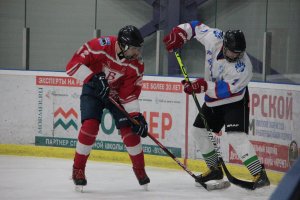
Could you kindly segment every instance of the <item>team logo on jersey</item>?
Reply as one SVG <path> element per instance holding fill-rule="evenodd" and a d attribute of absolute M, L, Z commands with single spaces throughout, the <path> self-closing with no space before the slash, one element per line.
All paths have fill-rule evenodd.
<path fill-rule="evenodd" d="M 99 41 L 101 46 L 104 46 L 112 44 L 111 43 L 110 38 L 106 37 L 102 38 L 100 38 Z"/>
<path fill-rule="evenodd" d="M 223 32 L 219 30 L 214 30 L 213 32 L 216 38 L 217 37 L 219 39 L 223 39 Z"/>
<path fill-rule="evenodd" d="M 104 72 L 106 75 L 106 79 L 107 79 L 109 83 L 113 82 L 117 80 L 125 74 L 121 73 L 123 72 L 121 71 L 114 70 L 110 68 L 109 64 L 107 65 L 103 65 L 104 71 Z"/>
<path fill-rule="evenodd" d="M 207 55 L 212 55 L 212 51 L 211 50 L 207 50 L 207 54 L 206 52 Z"/>
<path fill-rule="evenodd" d="M 236 71 L 239 72 L 243 72 L 246 66 L 244 63 L 239 60 L 238 60 L 235 65 Z"/>

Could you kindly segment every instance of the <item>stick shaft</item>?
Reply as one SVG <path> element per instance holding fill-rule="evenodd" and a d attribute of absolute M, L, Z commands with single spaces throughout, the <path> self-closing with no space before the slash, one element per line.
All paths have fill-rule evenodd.
<path fill-rule="evenodd" d="M 162 144 L 151 134 L 149 132 L 148 135 L 163 151 L 167 154 L 181 167 L 190 175 L 196 180 L 198 180 L 197 179 L 196 175 L 192 172 L 182 163 Z M 136 120 L 132 119 L 128 112 L 116 102 L 113 98 L 109 97 L 110 102 L 114 104 L 131 122 L 131 123 L 135 124 L 139 123 Z M 205 183 L 199 182 L 205 189 L 207 189 L 207 185 Z"/>

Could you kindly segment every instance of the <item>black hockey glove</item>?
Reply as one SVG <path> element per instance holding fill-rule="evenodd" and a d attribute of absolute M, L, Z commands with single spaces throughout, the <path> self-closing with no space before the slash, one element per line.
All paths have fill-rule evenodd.
<path fill-rule="evenodd" d="M 105 78 L 105 74 L 106 73 L 102 72 L 101 73 L 94 75 L 90 81 L 88 83 L 89 86 L 93 88 L 94 88 L 95 94 L 96 97 L 102 100 L 102 102 L 106 103 L 108 100 L 109 92 L 110 90 L 107 79 Z"/>
<path fill-rule="evenodd" d="M 147 137 L 148 133 L 148 125 L 143 115 L 140 112 L 140 114 L 132 118 L 138 122 L 138 124 L 133 124 L 131 127 L 133 132 L 137 134 L 138 135 L 139 135 L 144 138 Z"/>

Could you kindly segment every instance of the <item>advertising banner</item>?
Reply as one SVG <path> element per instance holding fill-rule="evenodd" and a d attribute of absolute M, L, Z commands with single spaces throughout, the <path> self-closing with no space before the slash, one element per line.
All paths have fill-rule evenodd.
<path fill-rule="evenodd" d="M 38 104 L 38 134 L 35 141 L 36 145 L 75 147 L 77 135 L 79 131 L 81 123 L 80 116 L 79 100 L 82 86 L 78 81 L 70 77 L 36 76 L 36 80 Z M 176 156 L 180 157 L 185 144 L 181 138 L 184 137 L 185 123 L 184 118 L 185 107 L 180 105 L 185 105 L 182 93 L 182 87 L 179 82 L 169 81 L 162 81 L 148 80 L 145 78 L 143 85 L 143 91 L 139 99 L 142 112 L 149 124 L 149 131 L 154 137 L 163 142 Z M 100 130 L 95 144 L 94 149 L 126 151 L 112 117 L 108 110 L 104 110 L 100 126 Z M 148 138 L 143 140 L 145 154 L 146 153 L 157 155 L 166 155 L 163 151 Z"/>
<path fill-rule="evenodd" d="M 31 144 L 47 146 L 67 147 L 75 148 L 77 140 L 77 136 L 81 125 L 80 106 L 81 83 L 61 72 L 39 72 L 0 70 L 0 84 L 1 102 L 5 102 L 0 105 L 2 113 L 0 119 L 0 135 L 1 143 L 16 144 Z M 267 169 L 283 172 L 287 171 L 299 156 L 300 131 L 300 87 L 293 85 L 256 83 L 249 84 L 250 102 L 249 139 L 261 160 Z M 145 76 L 139 101 L 141 110 L 149 125 L 149 132 L 173 153 L 177 158 L 203 159 L 197 143 L 193 140 L 193 134 L 197 134 L 199 130 L 193 126 L 198 110 L 192 97 L 184 93 L 180 82 L 182 78 L 151 76 Z M 102 150 L 115 151 L 126 151 L 111 114 L 105 109 L 102 117 L 98 136 L 93 148 Z M 213 133 L 224 160 L 233 163 L 242 164 L 227 138 L 227 134 L 223 130 L 218 133 Z M 158 155 L 167 155 L 149 138 L 142 138 L 144 153 Z M 203 94 L 196 94 L 200 105 L 203 105 Z"/>

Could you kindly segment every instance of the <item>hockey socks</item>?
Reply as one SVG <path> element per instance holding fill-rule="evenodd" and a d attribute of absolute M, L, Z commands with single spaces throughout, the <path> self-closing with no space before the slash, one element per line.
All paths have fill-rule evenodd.
<path fill-rule="evenodd" d="M 141 142 L 140 136 L 137 135 L 132 133 L 132 131 L 130 127 L 125 127 L 120 129 L 122 139 L 125 145 L 133 166 L 133 170 L 140 185 L 144 185 L 149 184 L 150 180 L 145 171 L 144 155 Z"/>
<path fill-rule="evenodd" d="M 217 167 L 218 163 L 218 157 L 213 145 L 211 141 L 208 137 L 208 134 L 206 129 L 204 129 L 200 128 L 202 129 L 197 129 L 197 132 L 193 132 L 194 134 L 194 140 L 195 138 L 197 148 L 201 151 L 203 157 L 208 167 L 209 168 L 213 167 Z"/>
<path fill-rule="evenodd" d="M 252 176 L 254 176 L 263 170 L 260 162 L 251 143 L 249 141 L 246 133 L 240 132 L 230 132 L 226 135 L 228 135 L 228 140 L 235 150 L 238 156 L 239 157 L 250 172 Z"/>
<path fill-rule="evenodd" d="M 121 134 L 123 142 L 125 145 L 130 158 L 132 162 L 134 168 L 138 168 L 139 169 L 144 168 L 145 164 L 144 163 L 144 155 L 140 138 L 141 137 L 133 133 L 130 127 L 125 127 L 120 129 Z"/>
<path fill-rule="evenodd" d="M 99 129 L 99 124 L 98 120 L 94 119 L 89 119 L 84 121 L 82 125 L 79 133 L 78 140 L 76 146 L 76 151 L 74 159 L 74 167 L 78 169 L 84 169 L 91 150 L 96 139 Z"/>

